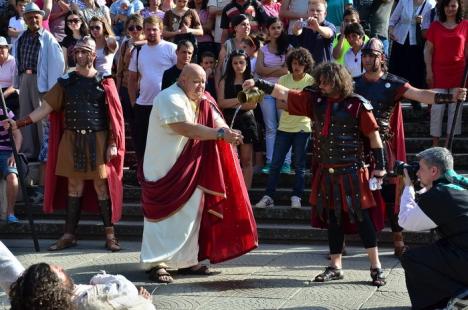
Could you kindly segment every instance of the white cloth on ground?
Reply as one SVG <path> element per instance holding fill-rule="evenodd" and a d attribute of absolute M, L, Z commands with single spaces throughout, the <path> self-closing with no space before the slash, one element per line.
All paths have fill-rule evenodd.
<path fill-rule="evenodd" d="M 8 292 L 10 287 L 12 283 L 16 281 L 23 271 L 25 270 L 23 266 L 19 261 L 4 244 L 0 240 L 0 287 L 6 292 Z"/>

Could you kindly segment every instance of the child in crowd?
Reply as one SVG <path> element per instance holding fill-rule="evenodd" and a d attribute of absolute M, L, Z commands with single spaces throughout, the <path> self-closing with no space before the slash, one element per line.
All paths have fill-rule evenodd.
<path fill-rule="evenodd" d="M 27 0 L 17 0 L 15 9 L 16 11 L 16 15 L 10 18 L 8 28 L 8 36 L 10 37 L 12 46 L 14 46 L 14 44 L 17 39 L 21 33 L 27 29 L 27 25 L 25 23 L 23 16 L 24 11 L 25 7 L 28 2 Z M 12 55 L 16 56 L 15 55 L 15 50 L 12 50 Z"/>
<path fill-rule="evenodd" d="M 19 223 L 18 219 L 14 214 L 14 210 L 18 189 L 18 173 L 11 146 L 11 141 L 7 130 L 5 130 L 3 126 L 0 126 L 0 175 L 6 182 L 6 198 L 7 203 L 6 210 L 6 222 L 9 224 L 14 224 Z M 22 136 L 20 130 L 13 130 L 13 137 L 17 150 L 21 148 Z M 11 110 L 7 107 L 7 116 L 5 116 L 3 109 L 0 109 L 0 123 L 3 124 L 3 121 L 7 119 L 15 119 L 15 116 Z"/>
<path fill-rule="evenodd" d="M 279 126 L 276 134 L 275 143 L 265 195 L 255 206 L 258 208 L 273 207 L 275 203 L 273 199 L 281 170 L 287 154 L 291 147 L 293 147 L 295 168 L 295 179 L 291 201 L 291 208 L 300 208 L 304 189 L 305 162 L 308 143 L 310 138 L 311 128 L 311 119 L 304 116 L 296 116 L 290 115 L 287 111 L 283 111 L 279 122 Z M 277 83 L 290 89 L 300 90 L 313 84 L 313 79 L 310 73 L 314 64 L 311 54 L 305 48 L 298 48 L 293 50 L 288 54 L 286 62 L 290 73 L 282 76 Z M 277 101 L 278 108 L 283 109 L 287 107 L 286 101 Z"/>
<path fill-rule="evenodd" d="M 241 40 L 241 49 L 243 49 L 248 55 L 249 56 L 252 70 L 252 74 L 255 78 L 257 76 L 255 71 L 257 58 L 259 49 L 261 44 L 260 41 L 256 35 L 251 35 Z"/>
<path fill-rule="evenodd" d="M 269 18 L 266 24 L 267 34 L 269 39 L 264 46 L 259 49 L 258 55 L 258 59 L 256 63 L 256 72 L 258 76 L 270 82 L 276 83 L 280 77 L 288 73 L 286 65 L 286 56 L 287 52 L 290 47 L 288 38 L 283 25 L 279 18 Z M 277 127 L 281 112 L 276 106 L 276 99 L 270 95 L 266 95 L 261 105 L 261 109 L 265 126 L 266 154 L 266 164 L 262 171 L 263 173 L 268 174 L 272 158 Z M 288 153 L 286 160 L 282 169 L 282 173 L 290 173 L 291 154 Z"/>
<path fill-rule="evenodd" d="M 244 50 L 233 50 L 230 55 L 226 67 L 226 71 L 219 84 L 218 91 L 218 104 L 223 110 L 226 121 L 230 127 L 235 113 L 236 108 L 241 105 L 237 98 L 238 93 L 242 90 L 242 85 L 245 80 L 252 78 L 249 58 Z M 253 156 L 253 145 L 258 139 L 257 127 L 253 111 L 258 102 L 249 102 L 242 105 L 234 121 L 233 128 L 241 131 L 244 138 L 243 141 L 244 143 L 240 145 L 240 161 L 245 182 L 247 189 L 251 187 L 253 172 L 252 158 Z"/>
<path fill-rule="evenodd" d="M 212 52 L 208 51 L 202 52 L 200 64 L 205 71 L 206 73 L 206 85 L 205 89 L 216 99 L 217 98 L 215 82 L 214 77 L 216 62 L 215 56 Z"/>
<path fill-rule="evenodd" d="M 350 73 L 353 78 L 359 76 L 365 72 L 361 62 L 361 50 L 364 45 L 365 33 L 363 27 L 358 23 L 353 23 L 346 26 L 344 33 L 347 41 L 350 45 L 350 49 L 344 54 L 344 64 Z"/>

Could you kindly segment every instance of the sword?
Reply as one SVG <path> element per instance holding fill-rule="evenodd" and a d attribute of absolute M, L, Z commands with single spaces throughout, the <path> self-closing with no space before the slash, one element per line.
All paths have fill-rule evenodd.
<path fill-rule="evenodd" d="M 463 102 L 459 100 L 457 103 L 455 111 L 453 118 L 449 137 L 447 143 L 447 147 L 452 153 L 452 146 L 454 137 L 455 129 L 456 122 L 459 114 L 462 107 Z M 464 88 L 467 82 L 468 74 L 468 62 L 466 65 L 465 63 L 464 78 L 461 87 Z"/>
<path fill-rule="evenodd" d="M 31 209 L 31 205 L 28 193 L 26 187 L 26 173 L 23 169 L 23 166 L 19 164 L 21 159 L 19 157 L 13 137 L 12 128 L 10 127 L 8 131 L 10 142 L 14 157 L 17 164 L 18 176 L 20 183 L 21 188 L 24 202 L 26 207 L 26 211 L 31 232 L 36 252 L 40 252 L 39 241 L 38 243 L 37 235 L 35 230 L 33 217 Z M 2 111 L 3 109 L 3 113 L 7 118 L 8 116 L 7 108 L 3 91 L 0 87 L 1 107 Z"/>

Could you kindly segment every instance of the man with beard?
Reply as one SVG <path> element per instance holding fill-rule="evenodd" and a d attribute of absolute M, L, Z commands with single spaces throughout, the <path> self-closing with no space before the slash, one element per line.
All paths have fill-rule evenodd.
<path fill-rule="evenodd" d="M 55 209 L 64 208 L 67 204 L 67 192 L 69 193 L 64 235 L 48 249 L 52 251 L 64 249 L 76 245 L 75 231 L 82 210 L 100 212 L 103 221 L 106 237 L 105 248 L 111 251 L 120 251 L 120 246 L 114 234 L 113 224 L 121 218 L 122 196 L 123 158 L 125 151 L 124 124 L 121 106 L 114 82 L 111 78 L 103 78 L 93 66 L 96 55 L 96 45 L 92 37 L 84 37 L 76 43 L 74 50 L 77 65 L 76 70 L 59 78 L 57 83 L 44 97 L 44 103 L 25 118 L 16 122 L 9 120 L 4 123 L 4 127 L 20 128 L 39 121 L 49 115 L 51 126 L 49 141 L 49 157 L 46 173 L 44 211 L 49 214 Z"/>
<path fill-rule="evenodd" d="M 138 178 L 142 188 L 141 200 L 144 214 L 144 227 L 140 260 L 150 266 L 150 280 L 166 283 L 174 281 L 166 268 L 178 268 L 178 274 L 210 275 L 208 266 L 199 264 L 204 258 L 216 263 L 237 257 L 254 249 L 258 243 L 255 221 L 235 149 L 231 144 L 240 145 L 243 139 L 241 133 L 228 127 L 223 119 L 215 101 L 205 90 L 206 74 L 201 66 L 194 64 L 187 64 L 183 69 L 178 81 L 160 93 L 155 99 L 150 117 L 147 143 L 143 165 L 139 168 Z"/>
<path fill-rule="evenodd" d="M 369 100 L 373 108 L 373 112 L 379 126 L 379 133 L 384 145 L 387 167 L 387 171 L 393 171 L 394 160 L 406 161 L 405 141 L 402 114 L 400 102 L 403 98 L 429 104 L 454 102 L 465 97 L 466 90 L 460 89 L 453 95 L 439 94 L 431 90 L 423 90 L 412 87 L 405 79 L 391 74 L 387 72 L 384 47 L 381 41 L 376 38 L 371 38 L 362 49 L 362 63 L 365 73 L 355 79 L 355 92 Z M 399 257 L 406 249 L 403 240 L 402 229 L 398 224 L 399 197 L 402 187 L 402 180 L 395 177 L 386 178 L 381 190 L 373 192 L 374 198 L 387 212 L 394 238 L 394 254 Z M 387 206 L 393 203 L 394 208 Z"/>
<path fill-rule="evenodd" d="M 378 254 L 376 231 L 382 228 L 382 224 L 374 221 L 373 214 L 376 206 L 368 185 L 369 174 L 364 162 L 364 136 L 369 140 L 376 162 L 376 167 L 371 175 L 381 180 L 386 173 L 382 143 L 378 131 L 378 125 L 372 113 L 370 104 L 361 96 L 353 94 L 352 78 L 346 68 L 336 63 L 323 63 L 315 68 L 313 75 L 316 84 L 301 91 L 290 90 L 280 85 L 261 80 L 247 80 L 243 85 L 245 89 L 255 86 L 274 97 L 287 102 L 287 104 L 280 104 L 279 108 L 284 108 L 292 115 L 309 116 L 314 121 L 313 158 L 311 171 L 313 175 L 310 202 L 312 206 L 312 225 L 321 228 L 328 228 L 328 233 L 331 261 L 325 271 L 314 278 L 316 282 L 344 279 L 342 267 L 342 252 L 345 233 L 359 233 L 368 254 L 371 265 L 370 270 L 373 285 L 378 286 L 385 285 L 385 279 Z"/>

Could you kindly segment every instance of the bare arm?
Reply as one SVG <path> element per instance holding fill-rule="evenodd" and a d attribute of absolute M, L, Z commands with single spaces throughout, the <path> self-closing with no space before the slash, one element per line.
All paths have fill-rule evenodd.
<path fill-rule="evenodd" d="M 10 97 L 9 96 L 17 91 L 16 90 L 13 86 L 12 86 L 8 87 L 4 92 L 3 90 L 4 98 Z"/>
<path fill-rule="evenodd" d="M 219 82 L 218 89 L 217 93 L 218 103 L 221 108 L 235 108 L 240 104 L 237 98 L 225 99 L 224 95 L 225 87 L 225 81 L 224 79 Z"/>
<path fill-rule="evenodd" d="M 15 144 L 17 150 L 20 150 L 22 143 L 23 138 L 20 130 L 16 129 L 12 131 L 13 137 Z"/>
<path fill-rule="evenodd" d="M 67 48 L 63 46 L 62 45 L 62 50 L 64 58 L 65 66 L 65 70 L 69 69 L 68 68 L 68 59 Z"/>
<path fill-rule="evenodd" d="M 343 33 L 341 32 L 339 36 L 338 35 L 337 43 L 333 49 L 332 55 L 334 59 L 338 59 L 341 57 L 343 50 L 345 38 Z"/>
<path fill-rule="evenodd" d="M 376 148 L 383 148 L 383 145 L 381 140 L 380 135 L 378 130 L 374 130 L 376 131 L 373 131 L 367 135 L 368 139 L 369 139 L 371 148 L 375 149 Z"/>
<path fill-rule="evenodd" d="M 178 123 L 169 124 L 169 127 L 175 132 L 180 135 L 187 137 L 191 139 L 200 140 L 216 140 L 218 128 L 212 128 L 205 126 L 197 124 L 185 122 Z M 225 130 L 224 141 L 230 143 L 234 143 L 239 140 L 242 141 L 242 136 L 239 132 L 225 127 L 224 132 Z"/>
<path fill-rule="evenodd" d="M 424 49 L 424 59 L 426 67 L 426 81 L 428 85 L 428 87 L 432 87 L 433 83 L 433 78 L 432 63 L 433 49 L 433 45 L 430 41 L 426 41 Z"/>
<path fill-rule="evenodd" d="M 52 1 L 54 0 L 44 0 L 43 2 L 43 6 L 42 10 L 45 12 L 44 19 L 44 20 L 48 18 L 51 12 L 52 6 Z"/>
<path fill-rule="evenodd" d="M 112 53 L 116 51 L 118 47 L 118 43 L 115 37 L 107 37 L 106 39 L 106 43 L 110 53 Z"/>
<path fill-rule="evenodd" d="M 221 40 L 221 44 L 225 44 L 223 43 L 228 39 L 229 33 L 228 34 L 228 29 L 223 29 L 222 31 Z"/>
<path fill-rule="evenodd" d="M 226 55 L 226 49 L 224 44 L 222 44 L 219 54 L 217 66 L 215 72 L 215 81 L 219 83 L 221 79 L 222 75 L 222 71 Z"/>
<path fill-rule="evenodd" d="M 8 30 L 8 34 L 10 37 L 14 37 L 15 38 L 19 36 L 23 31 L 24 30 L 17 30 L 11 27 L 9 27 Z"/>
<path fill-rule="evenodd" d="M 281 85 L 275 83 L 273 91 L 270 95 L 275 98 L 281 100 L 287 101 L 289 89 Z M 243 89 L 249 89 L 255 86 L 255 82 L 252 78 L 243 82 Z"/>

